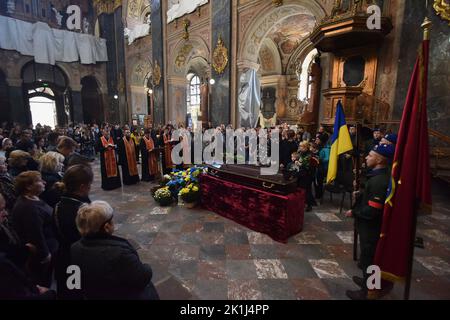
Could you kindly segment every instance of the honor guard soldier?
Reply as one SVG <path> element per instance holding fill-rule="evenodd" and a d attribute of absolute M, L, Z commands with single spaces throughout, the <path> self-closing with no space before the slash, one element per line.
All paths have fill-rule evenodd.
<path fill-rule="evenodd" d="M 355 291 L 347 291 L 346 294 L 351 300 L 362 300 L 367 299 L 367 282 L 368 276 L 367 271 L 368 267 L 372 265 L 374 258 L 378 240 L 380 236 L 384 206 L 388 191 L 390 175 L 389 168 L 389 162 L 394 158 L 395 148 L 391 145 L 381 144 L 374 147 L 366 158 L 367 167 L 372 170 L 367 173 L 365 188 L 363 194 L 358 196 L 354 208 L 346 213 L 346 217 L 354 217 L 356 220 L 356 229 L 359 235 L 361 252 L 359 266 L 363 272 L 363 278 L 354 276 L 353 281 L 362 289 Z"/>

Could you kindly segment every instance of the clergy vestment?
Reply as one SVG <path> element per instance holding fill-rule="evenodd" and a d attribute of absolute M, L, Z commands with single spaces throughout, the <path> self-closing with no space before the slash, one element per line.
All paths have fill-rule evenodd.
<path fill-rule="evenodd" d="M 116 158 L 114 141 L 112 137 L 107 140 L 103 135 L 99 141 L 98 148 L 100 153 L 101 167 L 102 186 L 101 186 L 103 190 L 113 190 L 121 187 L 121 182 L 120 175 Z"/>
<path fill-rule="evenodd" d="M 145 135 L 140 142 L 140 146 L 142 158 L 142 181 L 153 181 L 159 172 L 158 163 L 158 158 L 159 152 L 154 150 L 155 146 L 153 139 L 150 136 L 148 139 Z"/>
<path fill-rule="evenodd" d="M 139 176 L 137 165 L 135 148 L 135 144 L 133 139 L 125 137 L 119 140 L 119 158 L 120 164 L 122 168 L 123 181 L 124 185 L 132 185 L 138 183 L 140 179 Z"/>
<path fill-rule="evenodd" d="M 164 143 L 164 164 L 165 164 L 164 168 L 166 172 L 169 171 L 169 172 L 172 171 L 173 167 L 173 164 L 171 154 L 173 147 L 171 141 L 171 135 L 169 134 L 165 134 L 163 135 Z"/>

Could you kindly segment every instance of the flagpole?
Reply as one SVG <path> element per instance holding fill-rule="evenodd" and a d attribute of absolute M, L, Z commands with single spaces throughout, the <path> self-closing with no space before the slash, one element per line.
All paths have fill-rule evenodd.
<path fill-rule="evenodd" d="M 357 120 L 356 125 L 356 156 L 352 159 L 354 159 L 354 192 L 359 191 L 360 187 L 360 172 L 361 168 L 360 163 L 361 137 L 362 125 Z M 355 219 L 354 224 L 353 247 L 353 260 L 356 261 L 358 260 L 358 232 L 356 226 L 356 219 Z M 353 201 L 351 205 L 353 210 L 353 207 L 356 202 L 356 196 L 352 197 Z"/>
<path fill-rule="evenodd" d="M 409 300 L 410 296 L 410 291 L 412 278 L 412 274 L 414 254 L 415 243 L 417 227 L 417 218 L 419 206 L 417 200 L 416 200 L 413 208 L 414 212 L 414 216 L 412 228 L 411 244 L 410 251 L 410 256 L 407 275 L 405 281 L 404 300 Z M 423 41 L 430 41 L 430 31 L 432 23 L 427 16 L 421 26 L 423 29 Z"/>

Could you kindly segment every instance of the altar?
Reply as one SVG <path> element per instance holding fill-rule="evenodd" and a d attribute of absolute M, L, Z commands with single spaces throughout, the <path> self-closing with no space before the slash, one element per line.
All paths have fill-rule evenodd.
<path fill-rule="evenodd" d="M 280 183 L 281 187 L 274 190 L 259 188 L 257 185 L 253 186 L 253 182 L 248 182 L 253 171 L 244 169 L 238 170 L 234 176 L 229 171 L 227 176 L 219 177 L 217 173 L 221 171 L 212 169 L 212 173 L 203 174 L 200 178 L 201 192 L 201 201 L 202 207 L 206 209 L 238 223 L 254 231 L 269 235 L 274 240 L 283 243 L 287 243 L 288 239 L 302 230 L 304 217 L 305 190 L 297 188 L 291 189 L 291 182 L 281 179 Z M 243 176 L 241 171 L 246 171 L 251 174 Z M 263 181 L 261 185 L 267 186 L 267 182 Z M 275 183 L 271 183 L 270 187 L 274 188 Z M 288 185 L 285 189 L 281 186 L 284 184 Z M 284 192 L 276 191 L 281 189 L 288 191 Z M 273 182 L 277 177 L 272 177 Z M 252 180 L 258 180 L 257 177 Z"/>

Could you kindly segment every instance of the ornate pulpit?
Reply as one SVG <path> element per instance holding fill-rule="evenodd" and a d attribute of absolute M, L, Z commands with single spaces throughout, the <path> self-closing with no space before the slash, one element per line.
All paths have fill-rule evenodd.
<path fill-rule="evenodd" d="M 319 23 L 311 34 L 310 39 L 319 51 L 331 53 L 332 69 L 330 75 L 330 87 L 322 91 L 324 98 L 322 123 L 327 126 L 332 126 L 334 122 L 337 101 L 341 100 L 344 107 L 346 118 L 349 123 L 361 122 L 375 124 L 380 118 L 382 112 L 374 111 L 382 103 L 375 97 L 378 61 L 377 53 L 385 37 L 393 28 L 390 18 L 385 15 L 387 4 L 379 0 L 336 0 L 332 12 Z"/>

